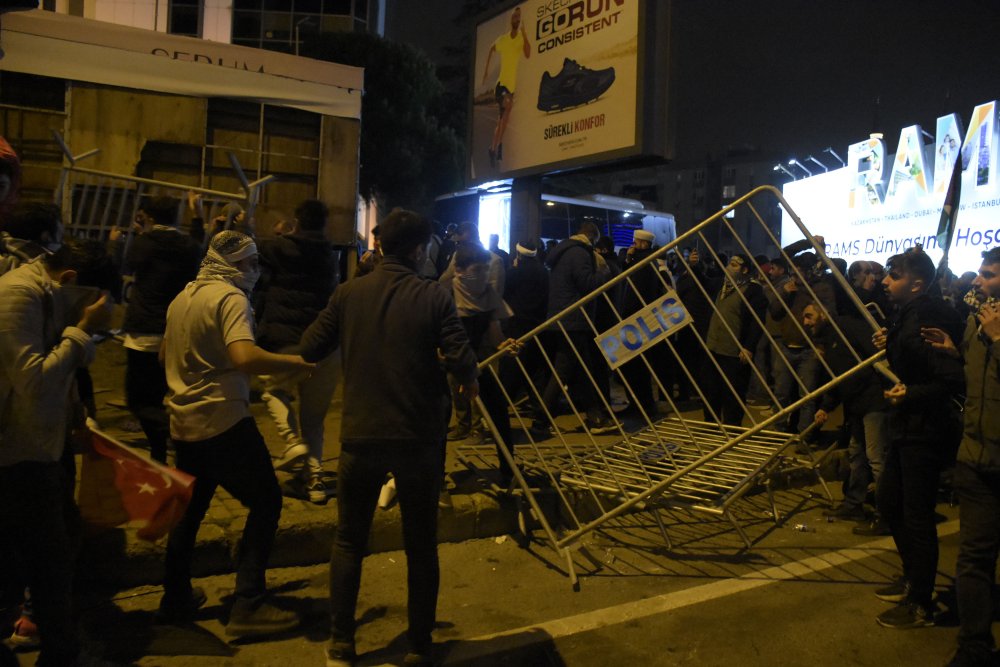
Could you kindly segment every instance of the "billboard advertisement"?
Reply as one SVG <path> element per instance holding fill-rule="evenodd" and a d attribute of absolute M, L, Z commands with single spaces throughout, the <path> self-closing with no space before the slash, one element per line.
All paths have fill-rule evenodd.
<path fill-rule="evenodd" d="M 527 0 L 477 25 L 475 32 L 470 133 L 470 181 L 482 182 L 635 153 L 639 144 L 640 16 L 643 0 Z"/>
<path fill-rule="evenodd" d="M 960 210 L 949 254 L 949 266 L 956 274 L 979 269 L 982 251 L 1000 245 L 1000 179 L 997 174 L 1000 145 L 999 103 L 995 100 L 976 105 L 965 124 L 957 112 L 938 118 L 933 136 L 916 124 L 901 129 L 895 144 L 895 155 L 888 151 L 893 147 L 877 134 L 846 147 L 847 163 L 843 168 L 787 183 L 782 194 L 811 233 L 823 236 L 829 256 L 843 258 L 849 263 L 858 260 L 873 260 L 884 264 L 887 258 L 919 243 L 936 263 L 944 255 L 936 237 L 944 201 L 956 159 L 962 162 Z M 801 239 L 801 233 L 786 213 L 782 225 L 782 244 Z"/>

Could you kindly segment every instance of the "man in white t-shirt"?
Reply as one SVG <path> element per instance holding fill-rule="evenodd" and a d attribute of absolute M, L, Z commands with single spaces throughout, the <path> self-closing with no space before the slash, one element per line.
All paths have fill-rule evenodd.
<path fill-rule="evenodd" d="M 496 167 L 496 162 L 502 160 L 502 143 L 504 133 L 509 122 L 517 81 L 517 75 L 521 57 L 530 58 L 531 46 L 521 21 L 521 11 L 519 7 L 511 13 L 510 29 L 498 37 L 491 46 L 484 69 L 483 84 L 487 79 L 493 54 L 500 54 L 500 69 L 494 93 L 499 109 L 499 114 L 489 152 L 491 167 Z"/>
<path fill-rule="evenodd" d="M 162 353 L 168 385 L 167 406 L 178 468 L 196 477 L 192 499 L 183 518 L 168 538 L 163 596 L 158 616 L 162 622 L 188 622 L 206 597 L 202 591 L 191 586 L 191 563 L 197 530 L 219 485 L 250 509 L 241 542 L 234 601 L 226 631 L 228 636 L 247 637 L 289 630 L 299 623 L 298 615 L 265 603 L 265 571 L 281 512 L 282 498 L 266 445 L 249 410 L 249 374 L 279 374 L 313 367 L 299 356 L 267 352 L 255 344 L 253 315 L 248 297 L 259 275 L 257 249 L 251 237 L 235 231 L 223 231 L 213 237 L 196 279 L 182 290 L 169 306 Z"/>

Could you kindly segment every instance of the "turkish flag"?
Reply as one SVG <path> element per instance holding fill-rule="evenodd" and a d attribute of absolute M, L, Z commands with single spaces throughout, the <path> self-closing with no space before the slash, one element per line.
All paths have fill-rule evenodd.
<path fill-rule="evenodd" d="M 91 431 L 91 451 L 84 454 L 79 491 L 79 505 L 82 518 L 89 523 L 108 527 L 134 522 L 138 527 L 138 536 L 144 540 L 154 541 L 167 534 L 182 517 L 190 501 L 195 477 L 149 459 L 108 435 L 98 431 Z"/>

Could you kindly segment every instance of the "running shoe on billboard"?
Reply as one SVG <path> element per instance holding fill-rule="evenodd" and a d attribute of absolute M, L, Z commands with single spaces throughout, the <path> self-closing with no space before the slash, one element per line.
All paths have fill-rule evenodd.
<path fill-rule="evenodd" d="M 582 66 L 572 59 L 565 58 L 561 72 L 552 77 L 547 70 L 543 73 L 540 84 L 537 108 L 543 111 L 559 111 L 589 103 L 595 100 L 608 90 L 615 80 L 615 72 L 613 67 L 600 70 L 593 70 Z"/>

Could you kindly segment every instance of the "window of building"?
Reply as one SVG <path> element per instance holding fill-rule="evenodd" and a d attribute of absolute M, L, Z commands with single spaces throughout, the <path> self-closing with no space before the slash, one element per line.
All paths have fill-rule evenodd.
<path fill-rule="evenodd" d="M 168 33 L 197 37 L 201 37 L 202 29 L 202 9 L 200 0 L 170 0 L 168 19 Z"/>
<path fill-rule="evenodd" d="M 369 5 L 368 0 L 233 0 L 233 20 L 232 43 L 290 53 L 298 53 L 303 45 L 316 35 L 322 33 L 356 31 L 365 32 L 369 26 L 367 20 Z M 186 0 L 196 5 L 198 0 Z"/>
<path fill-rule="evenodd" d="M 735 198 L 736 191 L 736 187 L 733 183 L 729 185 L 724 185 L 722 191 L 722 196 L 725 198 L 731 199 Z"/>

